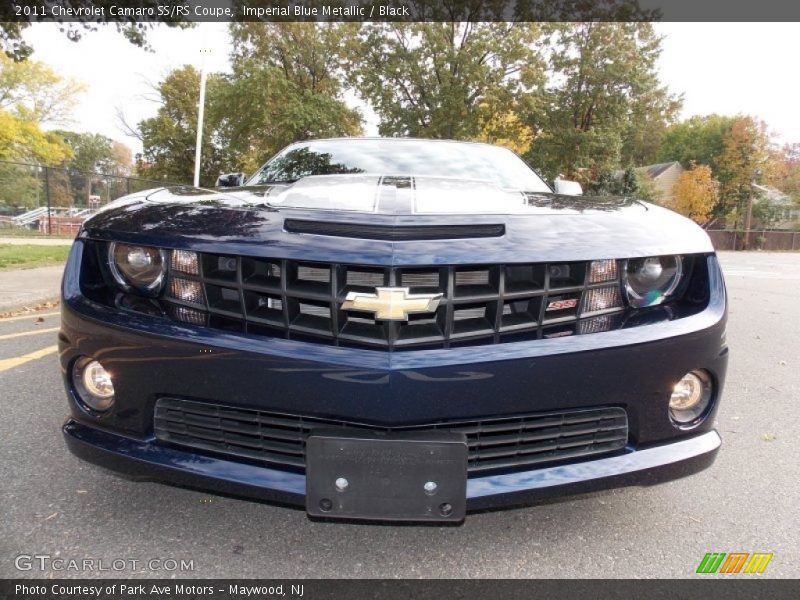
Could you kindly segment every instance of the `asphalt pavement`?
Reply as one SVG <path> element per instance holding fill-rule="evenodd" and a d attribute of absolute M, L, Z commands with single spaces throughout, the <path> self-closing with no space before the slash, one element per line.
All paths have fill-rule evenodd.
<path fill-rule="evenodd" d="M 385 526 L 310 522 L 303 511 L 148 483 L 129 482 L 76 459 L 66 451 L 59 429 L 67 410 L 55 350 L 58 315 L 51 310 L 0 321 L 0 399 L 4 416 L 0 445 L 0 577 L 310 577 L 692 577 L 706 552 L 772 552 L 774 557 L 761 577 L 800 577 L 800 463 L 798 459 L 800 388 L 800 254 L 722 253 L 730 299 L 729 340 L 731 354 L 727 383 L 717 423 L 724 443 L 715 465 L 698 475 L 652 488 L 627 488 L 518 509 L 468 515 L 462 527 Z M 93 569 L 54 571 L 53 559 L 94 559 Z M 172 570 L 170 559 L 186 565 Z M 97 571 L 100 559 L 109 571 Z"/>

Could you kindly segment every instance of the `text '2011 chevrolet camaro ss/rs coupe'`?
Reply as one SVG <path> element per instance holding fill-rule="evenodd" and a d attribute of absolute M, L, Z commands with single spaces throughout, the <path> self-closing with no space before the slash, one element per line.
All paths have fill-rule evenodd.
<path fill-rule="evenodd" d="M 407 139 L 337 139 L 296 143 L 284 149 L 247 181 L 237 174 L 221 178 L 216 189 L 165 188 L 136 193 L 110 204 L 85 223 L 74 244 L 64 275 L 60 358 L 71 413 L 62 430 L 73 454 L 132 477 L 302 506 L 315 518 L 459 522 L 472 510 L 531 503 L 541 499 L 626 485 L 648 485 L 698 472 L 712 463 L 721 444 L 713 425 L 727 365 L 725 286 L 713 247 L 703 229 L 674 212 L 629 198 L 557 195 L 511 151 L 483 144 Z"/>

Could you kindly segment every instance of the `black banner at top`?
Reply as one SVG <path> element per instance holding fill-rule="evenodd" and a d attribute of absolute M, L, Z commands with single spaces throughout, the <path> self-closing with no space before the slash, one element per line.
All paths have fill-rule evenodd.
<path fill-rule="evenodd" d="M 178 23 L 182 22 L 279 21 L 357 22 L 428 21 L 603 21 L 612 22 L 657 21 L 688 22 L 749 22 L 800 21 L 800 3 L 796 0 L 5 0 L 0 11 L 0 20 L 8 22 L 76 22 L 91 23 L 114 22 L 125 23 L 148 22 Z"/>

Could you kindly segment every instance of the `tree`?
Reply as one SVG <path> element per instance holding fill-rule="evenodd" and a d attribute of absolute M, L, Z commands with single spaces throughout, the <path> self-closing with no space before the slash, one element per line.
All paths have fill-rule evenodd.
<path fill-rule="evenodd" d="M 0 53 L 0 159 L 27 162 L 31 161 L 46 165 L 58 164 L 72 155 L 70 150 L 56 134 L 44 131 L 41 125 L 62 121 L 68 117 L 71 105 L 82 87 L 77 82 L 62 78 L 46 65 L 32 61 L 20 64 L 14 62 Z"/>
<path fill-rule="evenodd" d="M 673 197 L 668 207 L 700 224 L 706 223 L 710 218 L 718 200 L 719 190 L 719 183 L 713 176 L 711 168 L 706 165 L 696 165 L 681 174 L 673 188 Z"/>
<path fill-rule="evenodd" d="M 579 169 L 615 169 L 621 164 L 637 162 L 650 156 L 660 133 L 673 118 L 681 104 L 681 99 L 670 94 L 658 80 L 656 63 L 661 49 L 661 40 L 650 23 L 638 22 L 615 23 L 603 22 L 565 23 L 557 27 L 552 37 L 548 59 L 551 76 L 545 96 L 544 107 L 537 122 L 538 130 L 529 159 L 551 177 L 561 172 L 572 178 Z"/>
<path fill-rule="evenodd" d="M 226 110 L 220 114 L 220 142 L 229 156 L 234 157 L 236 170 L 252 171 L 261 166 L 271 155 L 292 142 L 312 138 L 357 135 L 361 133 L 362 118 L 358 110 L 348 107 L 342 97 L 342 61 L 354 42 L 358 26 L 351 23 L 320 24 L 316 23 L 236 23 L 231 26 L 233 45 L 232 61 L 233 73 L 220 93 Z"/>
<path fill-rule="evenodd" d="M 522 115 L 530 112 L 535 104 L 532 92 L 544 82 L 544 64 L 535 46 L 543 29 L 536 23 L 475 22 L 466 20 L 460 22 L 372 23 L 363 28 L 357 51 L 353 56 L 349 81 L 380 116 L 379 131 L 382 135 L 405 135 L 430 138 L 479 139 L 495 126 L 492 122 L 499 115 Z"/>
<path fill-rule="evenodd" d="M 80 204 L 86 204 L 92 194 L 113 198 L 123 195 L 125 191 L 124 183 L 116 178 L 130 175 L 132 167 L 131 151 L 124 145 L 100 134 L 82 133 L 67 131 L 59 131 L 58 134 L 71 149 L 73 158 L 61 165 L 69 170 L 68 179 L 69 189 L 81 192 L 72 200 Z"/>
<path fill-rule="evenodd" d="M 142 142 L 144 151 L 137 170 L 149 178 L 178 183 L 192 182 L 197 122 L 197 106 L 199 95 L 200 74 L 191 66 L 184 66 L 171 72 L 158 86 L 161 104 L 155 116 L 139 122 L 138 135 Z M 212 74 L 208 76 L 204 125 L 204 134 L 202 140 L 201 185 L 209 186 L 214 184 L 219 173 L 228 166 L 220 141 L 223 135 L 221 115 L 226 107 L 222 106 L 222 92 L 227 83 L 222 75 Z M 232 109 L 228 115 L 243 114 Z"/>
<path fill-rule="evenodd" d="M 517 110 L 513 109 L 507 112 L 491 115 L 484 121 L 481 131 L 476 140 L 505 147 L 520 155 L 524 154 L 530 149 L 534 136 L 532 128 L 521 120 Z"/>
<path fill-rule="evenodd" d="M 41 191 L 41 187 L 36 167 L 0 162 L 0 205 L 32 208 L 36 206 L 37 198 Z"/>
<path fill-rule="evenodd" d="M 796 203 L 800 203 L 800 143 L 786 144 L 781 147 L 772 150 L 770 161 L 772 168 L 767 180 L 770 185 L 789 195 Z"/>
<path fill-rule="evenodd" d="M 209 74 L 207 84 L 201 169 L 201 185 L 212 186 L 220 173 L 228 171 L 253 171 L 275 152 L 295 141 L 317 137 L 356 135 L 361 132 L 361 115 L 357 110 L 348 108 L 342 99 L 340 55 L 356 30 L 352 24 L 280 23 L 236 23 L 231 26 L 234 47 L 232 55 L 232 75 Z M 156 116 L 141 122 L 137 130 L 144 147 L 144 154 L 138 165 L 138 171 L 148 177 L 177 182 L 192 180 L 200 74 L 189 65 L 171 72 L 158 87 L 162 103 Z"/>
<path fill-rule="evenodd" d="M 687 120 L 669 126 L 663 136 L 657 155 L 657 162 L 679 161 L 684 168 L 690 168 L 692 163 L 708 165 L 716 175 L 718 168 L 717 162 L 724 149 L 724 141 L 731 129 L 735 117 L 712 114 L 704 116 L 694 116 Z"/>
<path fill-rule="evenodd" d="M 4 110 L 0 109 L 0 160 L 6 160 L 27 162 L 31 161 L 45 165 L 58 164 L 71 155 L 71 151 L 55 133 L 43 131 L 35 121 L 23 119 Z"/>
<path fill-rule="evenodd" d="M 84 32 L 96 30 L 96 24 L 109 22 L 111 6 L 118 7 L 119 3 L 114 0 L 60 0 L 58 4 L 67 9 L 71 9 L 75 15 L 87 14 L 75 18 L 75 22 L 60 22 L 60 28 L 70 41 L 80 41 Z M 5 56 L 18 62 L 28 59 L 34 49 L 22 39 L 22 33 L 31 23 L 20 19 L 15 12 L 15 5 L 33 4 L 29 2 L 11 2 L 0 5 L 0 48 Z M 150 49 L 147 39 L 147 33 L 156 21 L 139 21 L 134 17 L 117 17 L 112 18 L 117 29 L 129 42 L 146 49 Z M 169 26 L 188 27 L 193 25 L 187 21 L 188 13 L 184 16 L 181 11 L 171 11 L 163 16 L 157 12 L 159 6 L 164 4 L 161 0 L 136 0 L 132 5 L 144 9 L 151 9 L 159 15 L 157 23 L 165 23 Z M 188 5 L 184 0 L 176 0 L 173 5 Z M 99 17 L 96 11 L 86 12 L 92 9 L 103 9 Z M 43 6 L 37 5 L 40 11 Z"/>
<path fill-rule="evenodd" d="M 85 90 L 85 86 L 76 80 L 60 76 L 46 64 L 36 61 L 15 62 L 0 53 L 0 108 L 9 111 L 23 119 L 35 121 L 40 124 L 62 124 L 67 122 L 78 96 Z"/>
<path fill-rule="evenodd" d="M 632 167 L 629 167 L 623 171 L 613 171 L 609 169 L 601 169 L 595 173 L 589 172 L 589 178 L 585 182 L 587 192 L 593 195 L 602 196 L 625 196 L 643 199 L 640 194 L 641 182 L 640 178 L 636 170 Z"/>
<path fill-rule="evenodd" d="M 752 212 L 753 219 L 761 228 L 770 229 L 783 219 L 785 207 L 775 203 L 766 197 L 762 197 L 754 202 Z"/>
<path fill-rule="evenodd" d="M 715 210 L 716 215 L 727 215 L 733 218 L 735 228 L 744 227 L 748 203 L 752 194 L 752 184 L 764 171 L 769 169 L 769 139 L 766 129 L 766 124 L 749 116 L 737 116 L 733 121 L 730 128 L 723 141 L 723 150 L 717 160 L 717 178 L 720 183 L 720 200 Z"/>

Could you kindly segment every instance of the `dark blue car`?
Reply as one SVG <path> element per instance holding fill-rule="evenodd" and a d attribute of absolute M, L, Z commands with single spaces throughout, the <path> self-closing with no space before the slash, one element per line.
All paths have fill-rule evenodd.
<path fill-rule="evenodd" d="M 531 503 L 545 498 L 626 485 L 648 485 L 694 473 L 711 465 L 721 444 L 713 425 L 727 366 L 725 286 L 712 245 L 703 229 L 672 211 L 628 198 L 557 195 L 511 151 L 483 144 L 397 139 L 337 139 L 297 143 L 283 150 L 247 181 L 236 174 L 221 178 L 217 189 L 177 188 L 149 190 L 120 199 L 86 222 L 73 247 L 64 276 L 60 357 L 71 413 L 63 429 L 69 448 L 79 457 L 133 477 L 301 506 L 315 517 L 356 519 L 460 522 L 466 511 Z"/>

